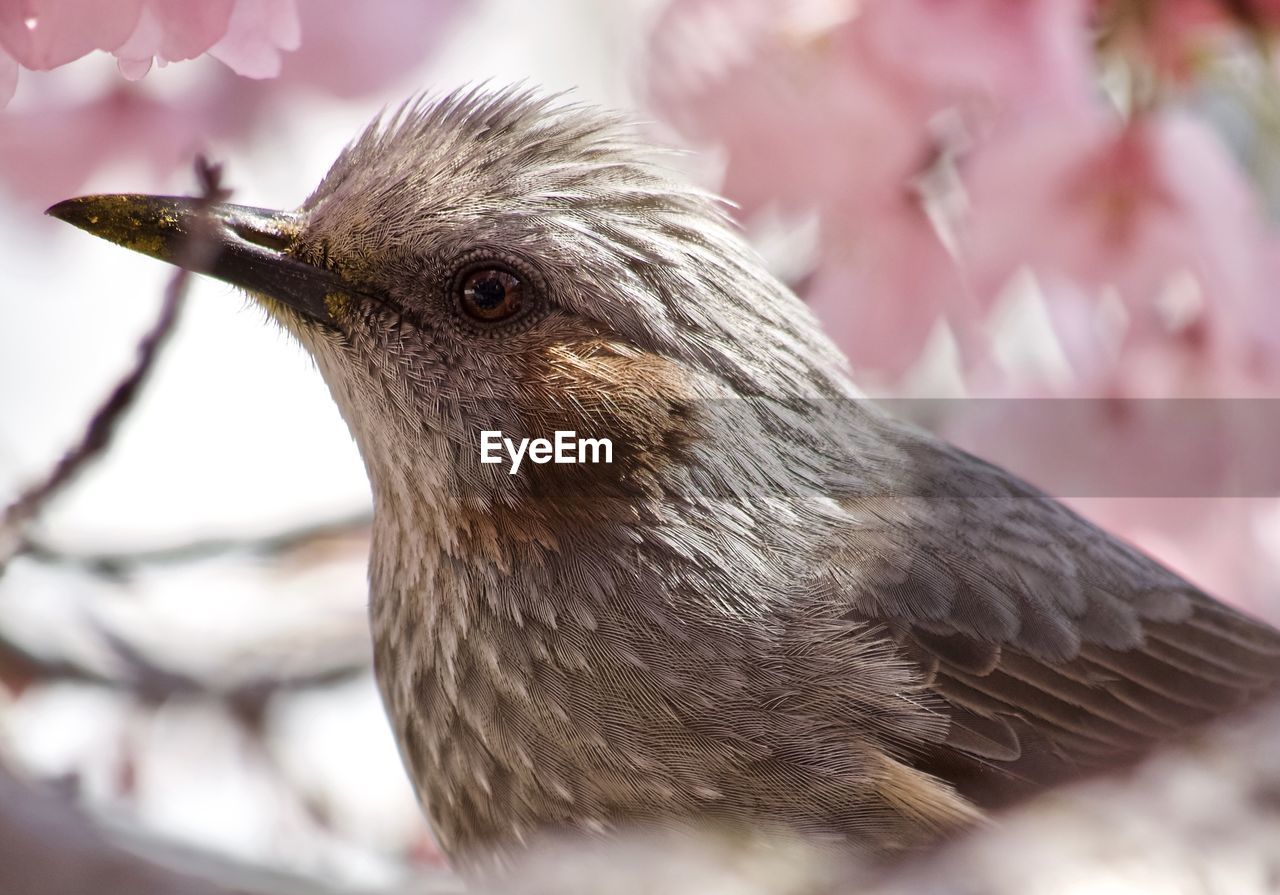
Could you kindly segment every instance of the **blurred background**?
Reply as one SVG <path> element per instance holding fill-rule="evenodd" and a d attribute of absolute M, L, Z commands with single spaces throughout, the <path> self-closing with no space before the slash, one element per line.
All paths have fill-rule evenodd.
<path fill-rule="evenodd" d="M 171 271 L 41 216 L 48 204 L 83 192 L 192 192 L 195 154 L 222 164 L 239 203 L 288 208 L 303 200 L 344 144 L 381 108 L 423 90 L 521 82 L 627 111 L 652 140 L 692 150 L 677 161 L 689 177 L 726 195 L 759 251 L 812 306 L 848 354 L 859 385 L 977 452 L 1014 468 L 1237 606 L 1280 622 L 1280 502 L 1273 459 L 1280 428 L 1280 307 L 1273 294 L 1280 270 L 1280 75 L 1272 50 L 1280 4 L 1271 0 L 730 0 L 212 0 L 198 5 L 149 0 L 0 0 L 0 440 L 0 500 L 7 503 L 54 465 L 134 358 Z M 302 352 L 229 286 L 198 280 L 153 374 L 100 459 L 0 548 L 0 762 L 24 776 L 55 782 L 110 828 L 354 887 L 387 887 L 442 866 L 404 777 L 371 681 L 364 610 L 368 494 L 361 463 L 330 398 Z"/>

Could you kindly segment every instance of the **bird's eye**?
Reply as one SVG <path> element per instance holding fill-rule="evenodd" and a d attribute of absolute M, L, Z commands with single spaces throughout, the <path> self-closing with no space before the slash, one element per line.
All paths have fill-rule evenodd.
<path fill-rule="evenodd" d="M 461 281 L 461 307 L 469 317 L 486 322 L 495 322 L 508 319 L 520 311 L 523 303 L 523 288 L 520 278 L 506 270 L 495 268 L 485 268 L 472 271 Z"/>

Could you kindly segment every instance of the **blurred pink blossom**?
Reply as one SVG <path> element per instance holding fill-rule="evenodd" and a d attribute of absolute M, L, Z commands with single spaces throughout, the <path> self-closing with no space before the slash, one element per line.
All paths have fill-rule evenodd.
<path fill-rule="evenodd" d="M 266 97 L 258 92 L 240 89 L 237 80 L 228 75 L 224 84 L 221 80 L 187 92 L 179 106 L 165 103 L 123 81 L 108 92 L 87 102 L 3 113 L 7 124 L 0 132 L 0 175 L 14 194 L 36 205 L 45 205 L 74 193 L 99 166 L 119 158 L 142 163 L 157 182 L 177 167 L 187 164 L 215 138 L 244 132 L 260 114 Z"/>
<path fill-rule="evenodd" d="M 1167 294 L 1176 277 L 1190 277 L 1199 304 L 1194 334 L 1224 363 L 1267 366 L 1265 284 L 1271 272 L 1270 235 L 1252 188 L 1217 136 L 1199 119 L 1157 110 L 1125 124 L 1101 99 L 1090 43 L 1092 3 L 1073 0 L 873 0 L 853 5 L 789 3 L 764 6 L 740 0 L 675 0 L 656 27 L 651 82 L 654 101 L 689 137 L 722 145 L 727 153 L 723 190 L 749 215 L 770 202 L 795 211 L 817 210 L 821 224 L 818 261 L 805 293 L 861 371 L 897 377 L 916 361 L 934 324 L 945 320 L 959 339 L 966 366 L 980 360 L 983 320 L 1011 275 L 1027 266 L 1049 284 L 1072 283 L 1095 296 L 1106 287 L 1118 289 L 1132 317 L 1128 338 L 1168 336 Z M 962 200 L 942 209 L 922 205 L 921 180 L 936 173 L 939 161 L 955 168 Z M 1200 21 L 1190 0 L 1179 0 L 1189 23 Z"/>
<path fill-rule="evenodd" d="M 817 258 L 801 289 L 864 381 L 882 391 L 914 366 L 940 322 L 956 337 L 966 392 L 1023 399 L 987 405 L 981 415 L 957 401 L 948 434 L 965 445 L 1049 486 L 1075 474 L 1110 473 L 1097 498 L 1058 492 L 1227 597 L 1261 608 L 1275 582 L 1248 571 L 1266 567 L 1255 518 L 1277 502 L 1262 488 L 1254 501 L 1207 499 L 1228 461 L 1272 468 L 1270 457 L 1256 455 L 1280 435 L 1261 430 L 1245 411 L 1171 434 L 1167 415 L 1181 409 L 1165 400 L 1186 397 L 1272 397 L 1280 383 L 1280 313 L 1270 291 L 1280 272 L 1280 246 L 1265 217 L 1256 190 L 1208 123 L 1166 103 L 1161 92 L 1135 97 L 1129 118 L 1102 93 L 1094 45 L 1100 23 L 1112 50 L 1178 86 L 1194 74 L 1196 55 L 1220 48 L 1244 24 L 1268 29 L 1280 23 L 1280 0 L 1243 4 L 1198 0 L 950 0 L 867 0 L 857 3 L 673 0 L 654 31 L 650 91 L 656 107 L 690 139 L 724 147 L 724 190 L 749 216 L 770 204 L 820 218 Z M 1031 272 L 1035 290 L 1069 368 L 1067 381 L 1039 382 L 1010 372 L 993 353 L 992 316 L 1017 273 Z M 1204 481 L 1181 497 L 1135 499 L 1128 487 L 1164 472 L 1177 460 Z M 1085 416 L 1065 426 L 1048 397 L 1150 398 L 1113 417 L 1105 400 L 1073 404 Z"/>
<path fill-rule="evenodd" d="M 882 346 L 887 353 L 876 361 L 895 368 L 912 358 L 937 311 L 936 296 L 899 288 L 893 277 L 906 271 L 901 262 L 921 248 L 917 271 L 938 269 L 940 244 L 906 186 L 928 157 L 930 145 L 918 110 L 906 105 L 874 70 L 866 53 L 845 51 L 849 22 L 810 24 L 788 17 L 789 7 L 720 0 L 676 0 L 659 24 L 654 50 L 652 90 L 657 103 L 692 136 L 722 143 L 728 151 L 723 191 L 749 215 L 772 201 L 791 211 L 814 207 L 821 211 L 821 262 L 812 279 L 817 307 L 838 333 L 867 343 L 849 348 Z M 882 213 L 892 217 L 890 245 L 877 241 L 875 226 Z M 845 285 L 860 281 L 867 290 L 855 306 Z M 886 293 L 902 296 L 898 301 L 877 304 Z M 884 258 L 886 247 L 896 255 Z"/>
<path fill-rule="evenodd" d="M 1058 385 L 1015 379 L 987 364 L 969 375 L 972 392 L 1021 399 L 994 404 L 987 415 L 956 414 L 948 434 L 967 447 L 1045 485 L 1074 474 L 1107 481 L 1106 496 L 1065 495 L 1080 509 L 1225 598 L 1261 613 L 1277 611 L 1274 576 L 1263 571 L 1276 561 L 1258 532 L 1258 518 L 1275 503 L 1273 484 L 1257 471 L 1274 468 L 1271 447 L 1280 436 L 1271 413 L 1252 414 L 1249 399 L 1275 398 L 1277 318 L 1269 287 L 1279 255 L 1254 193 L 1216 135 L 1196 119 L 1161 111 L 1122 125 L 1101 116 L 1072 130 L 1036 128 L 979 149 L 966 173 L 971 204 L 966 257 L 975 291 L 989 302 L 1017 268 L 1034 270 L 1056 336 L 1071 369 L 1072 381 Z M 1107 294 L 1122 302 L 1126 313 L 1117 333 L 1101 323 Z M 1088 413 L 1070 426 L 1051 419 L 1057 405 Z M 1189 421 L 1189 399 L 1210 398 L 1208 418 Z M 1143 483 L 1170 482 L 1176 496 L 1153 496 Z M 1027 399 L 1094 398 L 1056 405 Z"/>
<path fill-rule="evenodd" d="M 254 78 L 272 78 L 280 73 L 283 60 L 282 51 L 292 51 L 298 49 L 300 42 L 300 22 L 294 0 L 238 0 L 228 22 L 226 33 L 208 52 L 238 74 Z"/>
<path fill-rule="evenodd" d="M 976 149 L 964 173 L 971 206 L 964 237 L 966 267 L 977 294 L 989 302 L 1015 271 L 1027 266 L 1049 285 L 1065 280 L 1095 293 L 1112 286 L 1129 310 L 1128 340 L 1195 335 L 1204 350 L 1231 367 L 1259 354 L 1258 336 L 1268 330 L 1272 302 L 1258 300 L 1267 293 L 1272 241 L 1257 198 L 1217 136 L 1197 119 L 1170 113 L 1146 115 L 1124 126 L 1099 112 L 1069 128 L 1048 124 L 1026 128 Z M 1190 276 L 1193 305 L 1174 321 L 1165 302 L 1176 278 Z"/>
<path fill-rule="evenodd" d="M 957 104 L 969 111 L 972 124 L 985 115 L 1013 114 L 1020 117 L 1049 114 L 1067 120 L 1089 105 L 1094 93 L 1094 72 L 1088 37 L 1090 7 L 1086 0 L 962 0 L 953 3 L 936 0 L 871 0 L 849 23 L 850 37 L 856 36 L 857 49 L 875 60 L 875 66 L 889 81 L 899 83 L 902 96 L 919 104 L 926 115 Z"/>
<path fill-rule="evenodd" d="M 864 370 L 871 369 L 895 376 L 906 370 L 919 356 L 938 318 L 944 318 L 966 330 L 974 325 L 973 311 L 956 264 L 938 237 L 919 202 L 907 192 L 886 198 L 877 206 L 865 206 L 865 224 L 846 223 L 838 216 L 824 218 L 820 246 L 826 257 L 809 282 L 806 294 L 809 302 L 843 350 Z"/>
<path fill-rule="evenodd" d="M 942 157 L 992 129 L 1038 118 L 1069 122 L 1086 114 L 1095 88 L 1086 29 L 1088 4 L 1078 0 L 971 0 L 947 4 L 922 0 L 873 0 L 860 4 L 756 4 L 741 0 L 675 0 L 655 29 L 651 85 L 653 100 L 676 125 L 696 140 L 714 140 L 728 151 L 723 191 L 749 214 L 770 202 L 789 209 L 818 210 L 821 228 L 819 262 L 806 293 L 859 368 L 897 377 L 915 361 L 939 318 L 959 327 L 962 344 L 976 337 L 974 307 L 955 264 L 922 200 L 919 182 Z M 962 116 L 947 125 L 946 112 Z"/>
<path fill-rule="evenodd" d="M 1116 0 L 1099 0 L 1095 3 L 1104 26 L 1104 33 L 1110 46 L 1147 61 L 1163 76 L 1175 79 L 1191 79 L 1204 61 L 1211 59 L 1226 44 L 1238 39 L 1241 28 L 1257 29 L 1266 38 L 1280 26 L 1280 3 L 1275 0 L 1161 0 L 1157 3 Z"/>
<path fill-rule="evenodd" d="M 301 46 L 284 58 L 282 81 L 291 85 L 300 85 L 344 98 L 366 95 L 405 75 L 431 55 L 449 33 L 449 26 L 465 5 L 464 0 L 368 0 L 359 4 L 345 0 L 306 0 L 302 7 Z"/>
<path fill-rule="evenodd" d="M 17 62 L 0 45 L 0 107 L 6 105 L 13 95 L 17 86 L 18 72 Z"/>
<path fill-rule="evenodd" d="M 236 0 L 218 0 L 197 4 L 183 3 L 178 0 L 145 0 L 141 3 L 128 4 L 137 8 L 134 16 L 136 23 L 129 37 L 122 45 L 101 47 L 117 56 L 121 71 L 126 77 L 139 78 L 149 71 L 154 57 L 166 62 L 191 59 L 206 51 L 224 35 Z M 120 4 L 120 12 L 124 12 L 125 4 Z"/>
<path fill-rule="evenodd" d="M 0 4 L 0 45 L 23 67 L 33 70 L 47 70 L 72 61 L 96 49 L 112 51 L 121 46 L 138 26 L 143 0 L 3 0 Z"/>
<path fill-rule="evenodd" d="M 299 40 L 295 0 L 54 0 L 6 0 L 0 4 L 0 45 L 24 68 L 42 71 L 66 64 L 96 49 L 116 54 L 123 74 L 134 79 L 148 72 L 154 58 L 167 62 L 191 59 L 213 48 L 214 54 L 242 76 L 270 77 L 279 71 L 279 51 L 295 49 Z"/>
<path fill-rule="evenodd" d="M 424 61 L 436 46 L 462 4 L 461 0 L 377 0 L 356 4 L 338 0 L 310 0 L 298 7 L 293 0 L 223 0 L 195 5 L 177 0 L 138 0 L 133 35 L 115 48 L 124 75 L 139 77 L 150 67 L 152 56 L 169 60 L 206 52 L 229 65 L 230 71 L 201 79 L 176 96 L 161 102 L 142 84 L 117 83 L 97 98 L 64 104 L 49 101 L 31 110 L 5 112 L 5 126 L 0 131 L 0 174 L 17 194 L 35 203 L 47 204 L 75 191 L 96 168 L 119 158 L 146 161 L 158 180 L 211 142 L 244 135 L 297 89 L 314 90 L 349 97 L 377 90 Z M 3 47 L 5 0 L 0 0 L 0 100 L 17 70 L 6 68 Z M 124 10 L 125 5 L 103 1 L 98 10 Z M 278 78 L 265 85 L 230 72 L 255 78 Z M 54 17 L 47 27 L 52 35 L 61 20 Z M 68 42 L 80 34 L 72 28 Z"/>

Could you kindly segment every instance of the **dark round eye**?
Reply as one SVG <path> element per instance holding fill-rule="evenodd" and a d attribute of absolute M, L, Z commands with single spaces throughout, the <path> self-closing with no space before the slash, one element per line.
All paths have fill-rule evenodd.
<path fill-rule="evenodd" d="M 477 269 L 466 276 L 461 283 L 461 302 L 464 312 L 470 317 L 487 322 L 501 321 L 511 317 L 520 310 L 523 302 L 523 287 L 519 278 L 506 270 L 494 268 Z"/>

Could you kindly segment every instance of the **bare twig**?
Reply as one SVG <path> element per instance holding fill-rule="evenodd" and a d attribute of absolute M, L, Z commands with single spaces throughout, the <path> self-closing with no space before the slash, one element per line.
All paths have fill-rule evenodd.
<path fill-rule="evenodd" d="M 199 539 L 134 550 L 106 552 L 79 552 L 64 550 L 37 539 L 27 538 L 17 552 L 46 565 L 72 568 L 108 578 L 123 578 L 136 571 L 148 567 L 185 564 L 234 554 L 265 558 L 278 558 L 329 540 L 360 536 L 366 532 L 372 520 L 367 510 L 354 514 L 258 536 L 222 537 Z"/>
<path fill-rule="evenodd" d="M 0 766 L 0 888 L 7 892 L 23 892 L 29 895 L 69 895 L 74 892 L 132 893 L 136 895 L 228 895 L 247 892 L 247 888 L 228 886 L 146 860 L 114 844 L 63 796 L 27 786 Z"/>
<path fill-rule="evenodd" d="M 202 266 L 213 245 L 203 236 L 208 224 L 197 214 L 191 237 L 181 249 L 178 269 L 167 286 L 157 320 L 139 341 L 135 363 L 90 418 L 79 441 L 68 450 L 44 478 L 27 489 L 0 515 L 0 573 L 22 545 L 22 532 L 37 518 L 51 498 L 64 489 L 94 460 L 108 448 L 120 422 L 133 405 L 159 354 L 175 327 L 185 296 L 189 274 L 186 268 Z M 200 210 L 226 198 L 230 193 L 221 187 L 221 169 L 200 157 L 196 163 L 196 174 L 202 188 L 198 206 Z"/>
<path fill-rule="evenodd" d="M 405 884 L 383 889 L 353 888 L 271 867 L 247 863 L 166 840 L 136 826 L 108 817 L 89 818 L 63 793 L 26 782 L 0 764 L 0 891 L 25 895 L 195 895 L 355 895 L 437 895 L 464 891 L 456 878 L 444 873 L 421 876 Z"/>
<path fill-rule="evenodd" d="M 368 673 L 371 659 L 363 653 L 337 657 L 318 667 L 295 672 L 267 671 L 220 680 L 205 679 L 158 663 L 129 642 L 106 629 L 99 632 L 121 670 L 113 675 L 68 658 L 42 655 L 19 642 L 0 629 L 0 664 L 7 676 L 42 681 L 66 681 L 126 692 L 144 704 L 156 706 L 173 699 L 200 699 L 222 703 L 232 715 L 249 726 L 257 726 L 268 701 L 279 693 L 321 688 L 344 682 Z"/>

